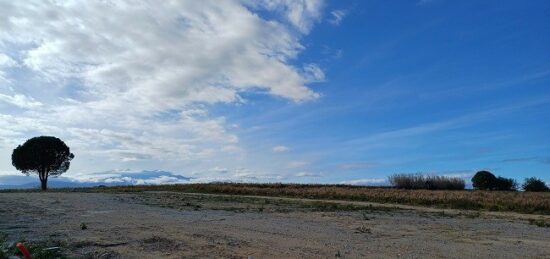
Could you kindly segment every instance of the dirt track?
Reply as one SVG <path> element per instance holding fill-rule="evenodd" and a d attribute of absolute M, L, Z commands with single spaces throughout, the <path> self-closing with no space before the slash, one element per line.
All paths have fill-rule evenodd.
<path fill-rule="evenodd" d="M 550 229 L 529 224 L 527 220 L 534 217 L 517 214 L 482 213 L 402 207 L 377 207 L 370 204 L 342 202 L 337 204 L 291 199 L 201 195 L 173 193 L 108 194 L 103 193 L 0 193 L 0 232 L 6 233 L 11 240 L 22 238 L 31 240 L 58 239 L 68 244 L 62 250 L 71 257 L 118 258 L 202 258 L 206 257 L 219 258 L 333 258 L 378 258 L 387 257 L 426 258 L 550 258 Z M 80 223 L 85 223 L 89 229 L 80 230 Z M 548 216 L 533 216 L 547 221 Z"/>

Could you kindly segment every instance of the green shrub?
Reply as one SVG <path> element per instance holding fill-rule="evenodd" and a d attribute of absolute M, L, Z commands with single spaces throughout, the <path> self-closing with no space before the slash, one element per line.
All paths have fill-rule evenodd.
<path fill-rule="evenodd" d="M 546 186 L 545 182 L 537 178 L 533 177 L 529 178 L 526 178 L 524 183 L 522 186 L 523 190 L 527 192 L 542 192 L 549 191 L 550 189 L 548 186 Z"/>

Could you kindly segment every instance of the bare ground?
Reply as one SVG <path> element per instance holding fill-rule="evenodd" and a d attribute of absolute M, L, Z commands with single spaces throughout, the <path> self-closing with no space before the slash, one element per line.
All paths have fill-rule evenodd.
<path fill-rule="evenodd" d="M 34 240 L 54 239 L 64 242 L 63 252 L 70 257 L 89 258 L 318 258 L 381 258 L 385 257 L 432 258 L 550 258 L 550 228 L 538 226 L 529 222 L 550 222 L 549 216 L 434 209 L 418 207 L 355 202 L 325 201 L 283 198 L 153 192 L 126 194 L 89 193 L 0 193 L 0 232 L 6 233 L 12 242 L 19 239 Z M 80 226 L 83 222 L 88 228 L 83 231 Z"/>

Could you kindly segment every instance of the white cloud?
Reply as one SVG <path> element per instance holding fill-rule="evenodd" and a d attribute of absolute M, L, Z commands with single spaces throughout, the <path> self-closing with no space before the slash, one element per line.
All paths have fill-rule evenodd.
<path fill-rule="evenodd" d="M 309 165 L 309 162 L 301 161 L 290 161 L 292 162 L 288 163 L 288 168 L 301 168 L 306 166 Z"/>
<path fill-rule="evenodd" d="M 281 153 L 289 151 L 289 148 L 287 146 L 279 145 L 280 146 L 276 146 L 272 148 L 272 151 L 276 153 Z"/>
<path fill-rule="evenodd" d="M 0 53 L 0 83 L 3 82 L 8 83 L 11 81 L 6 78 L 6 72 L 2 70 L 4 69 L 14 67 L 18 65 L 16 61 L 7 55 L 1 52 Z"/>
<path fill-rule="evenodd" d="M 201 171 L 193 173 L 194 178 L 190 180 L 195 183 L 212 182 L 250 182 L 248 183 L 257 182 L 280 182 L 286 179 L 286 177 L 282 175 L 275 175 L 271 174 L 261 171 L 255 170 L 248 168 L 232 168 L 234 169 L 222 168 L 224 170 L 220 172 L 217 170 L 220 168 L 213 168 L 206 171 Z"/>
<path fill-rule="evenodd" d="M 13 59 L 7 55 L 3 53 L 0 52 L 0 67 L 12 67 L 17 66 L 17 62 Z"/>
<path fill-rule="evenodd" d="M 305 73 L 304 78 L 309 82 L 320 82 L 325 80 L 325 75 L 322 69 L 318 66 L 315 64 L 306 64 L 303 69 Z"/>
<path fill-rule="evenodd" d="M 343 10 L 334 10 L 330 12 L 331 17 L 328 19 L 329 23 L 336 26 L 340 24 L 347 13 Z"/>
<path fill-rule="evenodd" d="M 30 97 L 20 94 L 16 94 L 12 96 L 3 94 L 0 93 L 0 101 L 8 103 L 21 108 L 30 109 L 36 108 L 42 106 L 42 103 L 38 102 L 34 98 Z"/>
<path fill-rule="evenodd" d="M 82 183 L 113 184 L 147 185 L 156 184 L 179 183 L 187 183 L 192 179 L 172 172 L 156 170 L 150 171 L 132 171 L 128 169 L 124 170 L 113 170 L 88 174 L 77 174 L 67 175 L 62 178 Z"/>
<path fill-rule="evenodd" d="M 198 1 L 188 0 L 167 2 L 93 1 L 0 1 L 0 82 L 10 82 L 10 93 L 0 92 L 0 103 L 24 109 L 3 109 L 0 113 L 0 139 L 9 140 L 4 146 L 12 145 L 34 135 L 56 135 L 67 141 L 76 154 L 74 165 L 84 171 L 93 166 L 111 166 L 131 163 L 138 166 L 169 165 L 174 168 L 185 166 L 198 170 L 210 169 L 213 159 L 236 166 L 246 155 L 237 135 L 231 131 L 238 130 L 222 116 L 210 116 L 209 111 L 210 103 L 247 104 L 241 94 L 248 91 L 261 92 L 299 102 L 318 98 L 319 94 L 309 88 L 308 83 L 324 80 L 324 72 L 315 64 L 296 64 L 295 59 L 304 48 L 299 41 L 321 17 L 323 2 L 314 0 L 292 1 Z M 276 14 L 263 16 L 259 11 Z"/>
<path fill-rule="evenodd" d="M 283 14 L 292 25 L 302 33 L 308 33 L 311 29 L 314 23 L 319 21 L 322 15 L 322 11 L 324 4 L 324 2 L 320 0 L 245 0 L 244 2 L 253 7 L 258 8 L 263 8 Z"/>
<path fill-rule="evenodd" d="M 381 178 L 367 178 L 363 179 L 358 179 L 345 181 L 339 182 L 342 184 L 356 185 L 373 186 L 377 186 L 386 185 L 387 183 L 387 179 Z"/>
<path fill-rule="evenodd" d="M 339 165 L 339 168 L 345 170 L 353 170 L 364 169 L 369 168 L 374 166 L 374 164 L 372 163 L 360 162 L 356 162 L 358 163 L 346 163 Z"/>
<path fill-rule="evenodd" d="M 304 172 L 300 172 L 295 174 L 296 177 L 319 177 L 323 175 L 320 173 Z"/>
<path fill-rule="evenodd" d="M 238 92 L 253 88 L 265 89 L 271 93 L 297 101 L 315 98 L 317 95 L 305 86 L 306 81 L 296 69 L 286 63 L 303 48 L 295 37 L 279 23 L 262 19 L 244 7 L 234 2 L 202 1 L 198 4 L 194 1 L 181 1 L 162 4 L 90 2 L 50 2 L 38 1 L 32 5 L 18 2 L 7 3 L 2 14 L 0 40 L 18 44 L 25 54 L 22 60 L 27 67 L 49 79 L 57 81 L 72 77 L 82 79 L 87 87 L 87 93 L 105 97 L 94 105 L 113 107 L 117 100 L 131 100 L 150 110 L 156 111 L 172 108 L 180 108 L 183 104 L 194 101 L 207 102 L 232 102 L 238 100 Z M 109 97 L 117 93 L 116 100 Z M 114 21 L 108 17 L 118 17 Z M 293 6 L 291 10 L 301 8 Z M 153 101 L 160 99 L 164 102 Z"/>

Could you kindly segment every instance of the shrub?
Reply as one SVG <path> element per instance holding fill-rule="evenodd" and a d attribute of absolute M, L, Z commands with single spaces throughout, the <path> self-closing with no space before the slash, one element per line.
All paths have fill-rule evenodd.
<path fill-rule="evenodd" d="M 391 176 L 390 175 L 389 180 L 390 184 L 397 188 L 408 189 L 424 189 L 425 187 L 425 181 L 424 177 L 420 174 L 396 174 Z"/>
<path fill-rule="evenodd" d="M 495 190 L 508 191 L 513 191 L 517 190 L 518 183 L 513 179 L 511 178 L 498 177 L 496 180 L 494 188 Z"/>
<path fill-rule="evenodd" d="M 476 189 L 483 190 L 492 190 L 495 188 L 495 184 L 497 180 L 497 179 L 493 174 L 488 171 L 478 171 L 471 180 L 474 188 Z"/>
<path fill-rule="evenodd" d="M 523 190 L 527 192 L 542 192 L 549 191 L 550 189 L 543 181 L 537 178 L 533 177 L 529 178 L 526 178 L 524 183 L 522 186 Z"/>
<path fill-rule="evenodd" d="M 426 179 L 426 184 L 427 189 L 434 190 L 461 190 L 465 189 L 465 180 L 461 178 L 457 177 L 437 176 L 427 176 Z"/>
<path fill-rule="evenodd" d="M 463 190 L 465 187 L 465 183 L 463 179 L 457 177 L 435 176 L 428 176 L 420 174 L 396 174 L 389 177 L 389 181 L 394 187 L 404 189 L 418 189 L 441 190 Z"/>

